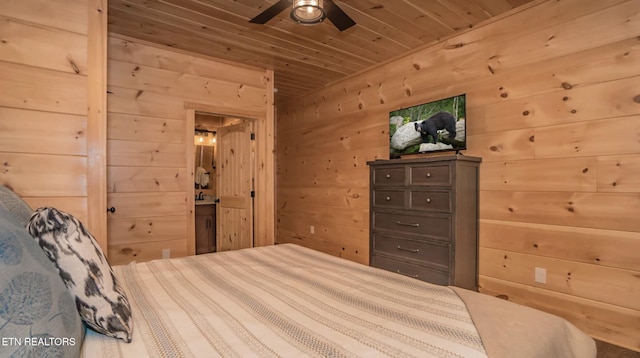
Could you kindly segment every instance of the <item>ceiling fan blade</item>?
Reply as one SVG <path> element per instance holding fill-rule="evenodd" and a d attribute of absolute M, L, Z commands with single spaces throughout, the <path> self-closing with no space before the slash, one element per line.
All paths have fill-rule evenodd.
<path fill-rule="evenodd" d="M 324 0 L 324 9 L 326 13 L 327 17 L 336 27 L 339 31 L 343 31 L 355 25 L 355 21 L 353 20 L 341 9 L 331 0 Z"/>
<path fill-rule="evenodd" d="M 249 21 L 251 23 L 264 24 L 270 20 L 281 12 L 288 7 L 290 7 L 290 1 L 286 0 L 281 0 L 276 3 L 268 8 L 264 11 Z"/>

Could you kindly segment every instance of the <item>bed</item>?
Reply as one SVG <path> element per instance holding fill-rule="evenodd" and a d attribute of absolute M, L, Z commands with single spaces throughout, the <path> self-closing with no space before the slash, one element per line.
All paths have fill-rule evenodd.
<path fill-rule="evenodd" d="M 131 344 L 87 330 L 80 354 L 87 357 L 375 357 L 381 356 L 400 357 L 596 357 L 594 341 L 564 319 L 503 300 L 463 289 L 434 285 L 339 258 L 293 244 L 278 245 L 116 266 L 113 269 L 131 304 L 134 331 Z"/>
<path fill-rule="evenodd" d="M 286 244 L 131 264 L 111 267 L 93 236 L 76 217 L 55 208 L 45 207 L 34 210 L 8 188 L 0 185 L 0 357 L 169 357 L 444 357 L 593 358 L 596 354 L 594 341 L 564 319 L 490 296 L 454 287 L 439 286 L 339 258 L 293 244 Z"/>

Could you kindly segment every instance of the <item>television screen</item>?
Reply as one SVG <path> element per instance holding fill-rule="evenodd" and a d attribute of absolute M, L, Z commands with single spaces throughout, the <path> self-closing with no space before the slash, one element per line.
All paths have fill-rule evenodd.
<path fill-rule="evenodd" d="M 389 117 L 390 151 L 390 158 L 398 158 L 403 155 L 409 154 L 442 151 L 457 151 L 466 149 L 466 96 L 463 94 L 390 112 Z"/>

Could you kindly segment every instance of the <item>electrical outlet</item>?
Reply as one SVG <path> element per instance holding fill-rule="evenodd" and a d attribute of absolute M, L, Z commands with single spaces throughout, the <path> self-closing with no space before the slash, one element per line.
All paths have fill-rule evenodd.
<path fill-rule="evenodd" d="M 546 269 L 544 268 L 535 267 L 534 272 L 534 278 L 535 282 L 546 284 Z"/>
<path fill-rule="evenodd" d="M 312 224 L 310 227 L 310 232 L 311 234 L 315 234 L 315 228 Z"/>
<path fill-rule="evenodd" d="M 167 259 L 170 258 L 170 249 L 163 249 L 162 252 L 162 257 L 163 259 Z"/>

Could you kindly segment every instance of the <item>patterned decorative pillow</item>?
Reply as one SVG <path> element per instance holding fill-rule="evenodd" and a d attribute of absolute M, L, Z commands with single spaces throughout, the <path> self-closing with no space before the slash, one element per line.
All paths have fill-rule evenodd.
<path fill-rule="evenodd" d="M 78 357 L 84 337 L 85 329 L 76 310 L 74 300 L 57 274 L 54 267 L 26 230 L 9 211 L 0 205 L 0 336 L 2 340 L 0 347 L 0 357 Z"/>
<path fill-rule="evenodd" d="M 32 216 L 26 228 L 56 267 L 65 285 L 75 297 L 76 305 L 81 318 L 88 326 L 97 332 L 109 336 L 118 338 L 131 343 L 133 327 L 133 323 L 129 301 L 117 280 L 100 247 L 93 236 L 78 219 L 69 214 L 54 208 L 37 208 Z"/>
<path fill-rule="evenodd" d="M 0 206 L 2 206 L 13 215 L 14 215 L 22 227 L 24 228 L 28 222 L 33 212 L 32 208 L 27 204 L 17 195 L 10 189 L 3 185 L 0 185 Z"/>

